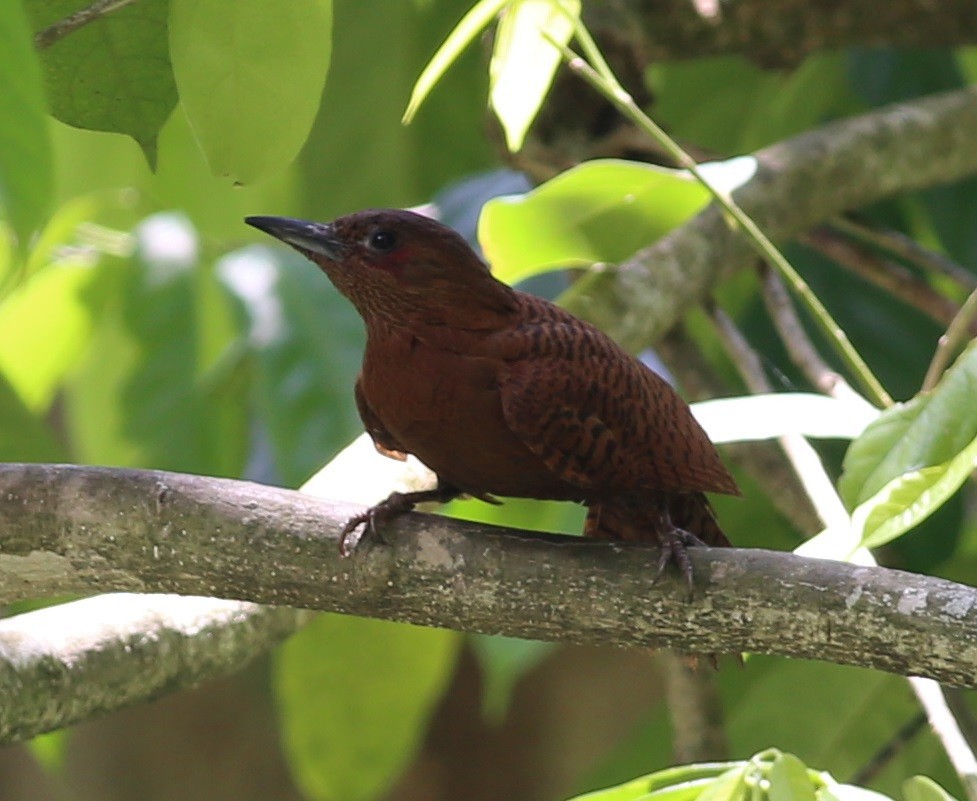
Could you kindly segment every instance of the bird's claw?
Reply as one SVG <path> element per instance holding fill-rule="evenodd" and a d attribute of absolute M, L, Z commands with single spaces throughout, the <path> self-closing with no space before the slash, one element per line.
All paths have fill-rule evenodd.
<path fill-rule="evenodd" d="M 671 525 L 660 536 L 660 554 L 657 565 L 654 582 L 659 580 L 670 562 L 674 563 L 683 575 L 687 586 L 689 600 L 693 595 L 693 567 L 687 551 L 688 547 L 704 546 L 705 544 L 700 538 L 688 531 Z"/>
<path fill-rule="evenodd" d="M 348 520 L 340 534 L 339 541 L 339 552 L 341 557 L 346 558 L 352 554 L 364 536 L 368 533 L 382 542 L 385 540 L 378 530 L 377 521 L 382 522 L 412 508 L 413 504 L 405 501 L 404 496 L 399 493 L 393 493 L 386 500 L 369 508 L 365 511 L 352 517 Z M 356 530 L 363 524 L 363 531 L 357 535 Z"/>

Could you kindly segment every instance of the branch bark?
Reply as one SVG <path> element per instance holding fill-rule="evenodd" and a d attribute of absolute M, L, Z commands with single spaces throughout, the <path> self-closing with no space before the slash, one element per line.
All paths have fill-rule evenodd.
<path fill-rule="evenodd" d="M 977 688 L 977 590 L 937 578 L 756 550 L 696 549 L 692 555 L 696 578 L 695 598 L 687 602 L 683 582 L 674 574 L 653 585 L 657 549 L 514 531 L 420 514 L 407 515 L 390 526 L 387 543 L 368 543 L 348 561 L 339 558 L 335 541 L 345 520 L 359 508 L 251 483 L 162 472 L 34 464 L 0 466 L 0 603 L 68 593 L 130 591 L 209 595 L 273 605 L 320 609 L 480 632 L 576 643 L 663 647 L 701 653 L 746 651 L 816 659 L 929 677 L 957 686 Z M 6 668 L 22 682 L 40 678 L 8 658 Z M 0 686 L 0 710 L 7 710 L 18 681 Z"/>
<path fill-rule="evenodd" d="M 969 145 L 977 135 L 977 88 L 970 88 L 885 107 L 865 115 L 833 123 L 756 152 L 757 170 L 753 178 L 733 194 L 736 200 L 773 241 L 783 242 L 846 210 L 858 208 L 891 195 L 961 179 L 977 172 L 977 149 Z M 689 307 L 703 300 L 723 272 L 750 266 L 756 257 L 742 234 L 730 228 L 714 205 L 615 269 L 593 272 L 578 281 L 567 294 L 568 308 L 604 329 L 633 352 L 647 346 L 673 326 Z"/>
<path fill-rule="evenodd" d="M 977 9 L 966 0 L 952 0 L 935 5 L 924 0 L 898 0 L 882 5 L 865 0 L 839 4 L 830 0 L 776 0 L 772 2 L 720 2 L 716 0 L 621 0 L 586 4 L 584 17 L 592 30 L 618 38 L 630 36 L 651 61 L 738 53 L 766 66 L 794 66 L 813 51 L 841 49 L 848 46 L 941 47 L 971 44 L 977 40 Z"/>

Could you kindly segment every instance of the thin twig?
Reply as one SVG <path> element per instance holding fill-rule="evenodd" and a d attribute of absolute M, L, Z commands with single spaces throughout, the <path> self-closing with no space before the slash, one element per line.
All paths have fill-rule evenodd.
<path fill-rule="evenodd" d="M 927 272 L 942 275 L 952 280 L 968 293 L 977 289 L 977 276 L 944 255 L 923 247 L 913 239 L 900 232 L 875 228 L 858 222 L 848 217 L 839 216 L 829 221 L 832 227 L 852 237 L 883 250 Z"/>
<path fill-rule="evenodd" d="M 901 264 L 885 258 L 867 247 L 840 236 L 827 228 L 811 230 L 800 237 L 800 241 L 858 275 L 927 315 L 946 327 L 958 311 L 958 305 L 950 299 L 939 293 L 925 280 Z"/>
<path fill-rule="evenodd" d="M 567 67 L 608 99 L 630 120 L 655 138 L 679 166 L 689 171 L 710 193 L 723 210 L 744 232 L 750 245 L 765 259 L 777 268 L 809 309 L 839 355 L 857 377 L 873 402 L 884 407 L 892 404 L 891 398 L 839 326 L 809 286 L 763 232 L 732 198 L 730 194 L 717 188 L 704 176 L 696 162 L 650 118 L 638 106 L 609 70 L 591 37 L 579 20 L 574 19 L 576 37 L 597 69 L 569 48 L 549 37 L 550 43 L 560 51 L 567 63 Z"/>
<path fill-rule="evenodd" d="M 781 277 L 765 264 L 761 264 L 759 269 L 763 299 L 773 322 L 792 361 L 805 375 L 814 387 L 828 395 L 838 398 L 846 398 L 857 394 L 843 377 L 829 366 L 820 355 L 805 330 Z"/>
<path fill-rule="evenodd" d="M 847 524 L 849 516 L 836 491 L 817 453 L 804 437 L 797 435 L 785 435 L 778 440 L 823 524 L 827 527 Z M 729 355 L 752 393 L 769 393 L 773 389 L 764 372 L 758 355 L 732 320 L 719 307 L 712 306 L 709 310 L 711 318 Z"/>
<path fill-rule="evenodd" d="M 935 680 L 909 676 L 908 680 L 926 714 L 933 732 L 940 741 L 963 786 L 969 801 L 977 801 L 977 760 L 948 704 L 941 687 Z"/>
<path fill-rule="evenodd" d="M 924 712 L 918 712 L 891 737 L 849 780 L 847 783 L 863 787 L 868 786 L 878 775 L 915 737 L 927 725 L 927 718 Z"/>
<path fill-rule="evenodd" d="M 723 452 L 731 461 L 745 470 L 758 482 L 767 498 L 774 504 L 780 514 L 800 532 L 808 533 L 819 530 L 821 524 L 814 508 L 777 442 L 768 440 L 733 443 L 724 446 Z M 696 400 L 733 394 L 727 384 L 680 325 L 672 329 L 655 347 L 655 351 L 676 378 L 686 397 Z"/>
<path fill-rule="evenodd" d="M 972 323 L 977 317 L 977 288 L 969 296 L 950 323 L 945 333 L 940 338 L 937 346 L 921 387 L 921 391 L 927 391 L 935 387 L 952 358 L 960 349 L 970 336 Z"/>
<path fill-rule="evenodd" d="M 687 660 L 676 652 L 661 652 L 659 659 L 664 674 L 665 696 L 673 731 L 673 757 L 676 765 L 729 759 L 729 747 L 723 723 L 723 705 L 716 686 L 715 672 L 706 668 L 690 665 Z"/>
<path fill-rule="evenodd" d="M 108 14 L 118 10 L 137 1 L 135 0 L 95 0 L 97 1 L 44 29 L 36 34 L 34 39 L 35 47 L 39 49 L 47 48 L 74 31 Z"/>
<path fill-rule="evenodd" d="M 977 761 L 946 702 L 940 685 L 934 679 L 911 677 L 908 680 L 926 714 L 932 728 L 939 738 L 966 790 L 969 801 L 977 801 Z M 848 516 L 816 453 L 803 438 L 797 437 L 796 450 L 787 452 L 826 524 L 830 526 L 833 519 L 841 526 Z M 756 373 L 759 360 L 735 324 L 720 310 L 713 308 L 712 315 L 730 354 L 753 391 L 761 391 L 767 381 L 762 372 Z M 802 442 L 814 457 L 804 460 L 805 449 L 799 446 Z M 863 557 L 875 561 L 870 552 Z"/>

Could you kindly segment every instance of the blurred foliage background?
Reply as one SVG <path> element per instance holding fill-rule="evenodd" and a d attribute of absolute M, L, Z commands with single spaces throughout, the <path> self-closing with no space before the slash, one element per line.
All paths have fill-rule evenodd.
<path fill-rule="evenodd" d="M 0 241 L 0 459 L 119 465 L 242 477 L 296 488 L 361 430 L 351 394 L 363 342 L 361 321 L 315 269 L 241 223 L 247 213 L 327 219 L 362 207 L 436 204 L 440 215 L 473 237 L 479 207 L 493 193 L 524 191 L 528 181 L 505 167 L 497 124 L 486 115 L 486 45 L 477 41 L 450 71 L 408 128 L 400 121 L 415 79 L 471 0 L 303 0 L 289 3 L 141 0 L 34 52 L 29 37 L 88 3 L 77 0 L 7 0 L 1 8 L 0 82 L 0 172 L 8 226 Z M 69 732 L 0 751 L 0 801 L 55 799 L 489 799 L 556 799 L 646 773 L 671 763 L 671 731 L 655 654 L 561 647 L 324 615 L 277 653 L 238 676 L 77 726 Z M 838 117 L 971 82 L 977 75 L 977 50 L 916 51 L 854 48 L 812 55 L 792 69 L 764 69 L 737 55 L 654 63 L 645 74 L 651 115 L 687 146 L 724 157 L 744 153 Z M 775 745 L 847 781 L 918 712 L 906 683 L 896 677 L 820 663 L 753 658 L 717 673 L 731 757 Z M 797 244 L 788 252 L 894 396 L 903 400 L 917 391 L 943 324 Z M 977 272 L 977 182 L 970 180 L 886 202 L 860 212 Z M 971 489 L 885 552 L 885 563 L 977 584 L 977 534 Z M 718 502 L 724 526 L 737 544 L 784 549 L 802 540 L 745 474 L 746 500 Z M 716 293 L 787 388 L 802 387 L 762 310 L 754 275 L 738 275 Z M 920 730 L 872 777 L 871 786 L 892 794 L 909 774 L 925 773 L 952 788 L 956 781 L 935 739 Z M 469 512 L 503 523 L 575 532 L 581 515 L 572 507 L 512 503 Z M 231 81 L 253 100 L 246 110 L 209 101 L 227 58 L 236 58 Z M 687 326 L 722 374 L 731 375 L 701 317 L 691 316 Z M 843 444 L 821 445 L 828 468 L 837 474 Z M 236 57 L 214 45 L 233 26 Z M 563 284 L 553 279 L 531 286 L 552 296 Z M 960 301 L 957 287 L 940 289 Z"/>

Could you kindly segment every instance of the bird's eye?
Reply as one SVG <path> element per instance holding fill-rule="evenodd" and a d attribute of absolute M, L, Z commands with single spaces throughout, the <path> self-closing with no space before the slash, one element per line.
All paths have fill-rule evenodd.
<path fill-rule="evenodd" d="M 374 249 L 380 251 L 389 251 L 393 249 L 397 243 L 397 236 L 391 231 L 382 229 L 373 232 L 369 237 L 368 242 L 369 246 Z"/>

